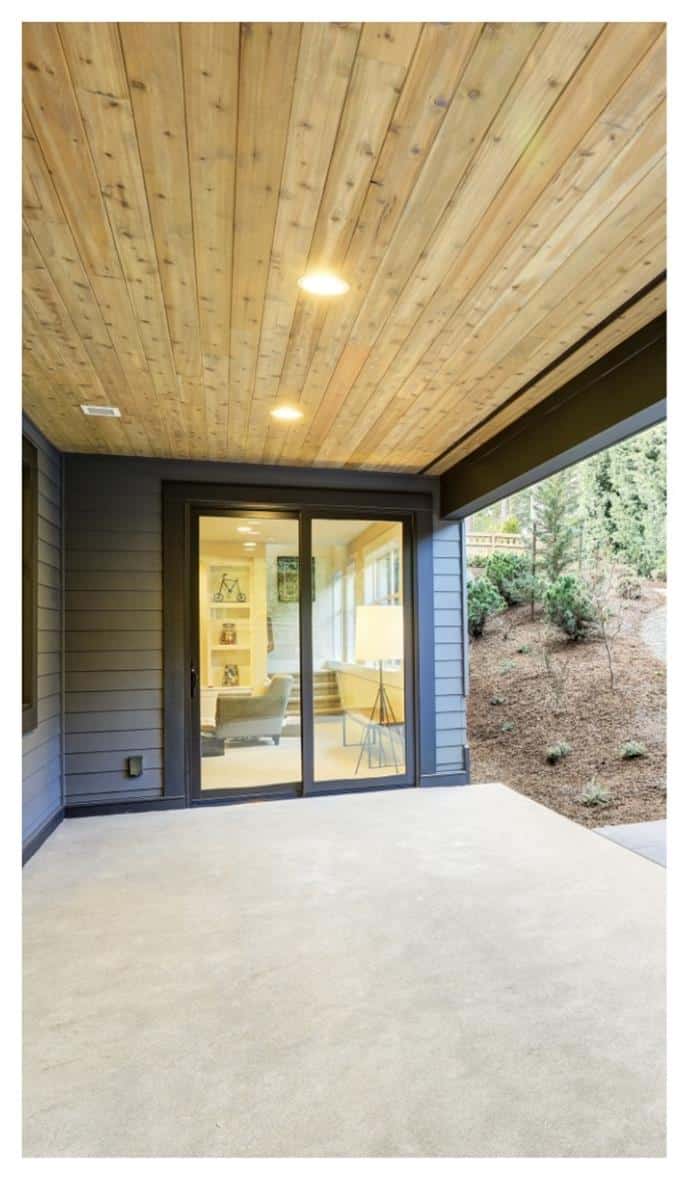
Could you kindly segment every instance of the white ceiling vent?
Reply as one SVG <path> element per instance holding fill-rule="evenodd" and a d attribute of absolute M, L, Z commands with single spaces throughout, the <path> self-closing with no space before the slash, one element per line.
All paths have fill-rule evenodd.
<path fill-rule="evenodd" d="M 119 408 L 111 406 L 93 405 L 88 405 L 82 404 L 80 408 L 85 415 L 89 416 L 113 418 L 121 418 L 121 413 Z"/>

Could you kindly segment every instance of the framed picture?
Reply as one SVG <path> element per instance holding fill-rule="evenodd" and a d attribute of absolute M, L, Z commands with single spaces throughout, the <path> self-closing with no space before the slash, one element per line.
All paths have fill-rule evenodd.
<path fill-rule="evenodd" d="M 239 669 L 237 664 L 225 664 L 223 672 L 223 687 L 236 687 L 239 683 Z"/>
<path fill-rule="evenodd" d="M 277 598 L 280 603 L 299 603 L 299 556 L 277 556 Z M 312 601 L 315 601 L 316 579 L 316 559 L 312 557 Z"/>

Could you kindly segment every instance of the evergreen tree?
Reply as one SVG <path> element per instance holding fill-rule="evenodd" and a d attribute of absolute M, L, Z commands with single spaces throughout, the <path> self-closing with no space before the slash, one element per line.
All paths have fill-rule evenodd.
<path fill-rule="evenodd" d="M 536 489 L 535 508 L 537 528 L 539 564 L 549 582 L 554 582 L 575 560 L 579 535 L 577 480 L 568 469 L 559 473 L 542 482 Z"/>

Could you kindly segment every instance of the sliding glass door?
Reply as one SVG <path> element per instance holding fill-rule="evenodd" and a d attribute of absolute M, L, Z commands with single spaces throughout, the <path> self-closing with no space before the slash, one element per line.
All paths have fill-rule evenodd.
<path fill-rule="evenodd" d="M 319 516 L 303 510 L 279 511 L 196 507 L 191 512 L 192 590 L 190 624 L 191 654 L 191 798 L 195 801 L 361 788 L 371 785 L 402 785 L 412 781 L 414 770 L 411 718 L 410 521 L 341 515 Z"/>
<path fill-rule="evenodd" d="M 285 516 L 212 514 L 198 516 L 198 648 L 200 797 L 212 792 L 251 792 L 287 784 L 301 785 L 302 774 L 299 687 L 300 654 L 299 629 L 299 521 Z"/>
<path fill-rule="evenodd" d="M 369 780 L 405 778 L 408 768 L 406 721 L 407 716 L 405 650 L 404 531 L 401 521 L 336 518 L 312 520 L 313 587 L 312 640 L 314 783 L 350 783 L 353 788 Z"/>

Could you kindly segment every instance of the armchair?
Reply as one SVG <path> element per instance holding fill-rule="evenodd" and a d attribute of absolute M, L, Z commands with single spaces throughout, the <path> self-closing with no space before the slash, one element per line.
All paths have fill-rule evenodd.
<path fill-rule="evenodd" d="M 274 744 L 279 745 L 283 722 L 294 677 L 288 675 L 279 674 L 273 676 L 265 691 L 247 698 L 218 695 L 216 706 L 215 727 L 215 736 L 219 739 L 243 739 L 257 737 L 272 737 Z"/>

